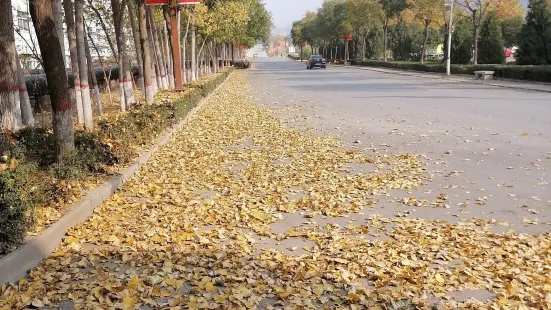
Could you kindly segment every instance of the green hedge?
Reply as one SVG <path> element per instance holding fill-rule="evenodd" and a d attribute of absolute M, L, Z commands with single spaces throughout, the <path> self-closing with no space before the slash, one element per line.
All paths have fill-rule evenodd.
<path fill-rule="evenodd" d="M 459 74 L 474 75 L 474 71 L 495 71 L 494 76 L 504 78 L 533 81 L 546 82 L 551 82 L 551 66 L 530 66 L 508 65 L 451 65 L 451 74 Z M 352 62 L 353 65 L 388 68 L 406 70 L 429 72 L 443 73 L 447 72 L 445 66 L 438 64 L 423 64 L 412 62 L 399 62 L 393 61 L 389 62 L 369 60 L 367 61 Z"/>
<path fill-rule="evenodd" d="M 28 217 L 27 214 L 32 208 L 32 201 L 30 198 L 30 191 L 32 187 L 29 182 L 35 175 L 36 169 L 36 165 L 26 163 L 23 149 L 19 147 L 15 147 L 8 151 L 4 152 L 0 160 L 0 250 L 0 254 L 9 252 L 14 250 L 17 245 L 24 239 L 27 229 L 32 221 L 32 217 Z"/>
<path fill-rule="evenodd" d="M 0 254 L 8 253 L 22 243 L 28 228 L 34 221 L 33 208 L 39 208 L 54 202 L 63 201 L 71 195 L 64 180 L 78 181 L 95 173 L 103 173 L 106 167 L 118 165 L 125 166 L 138 156 L 141 148 L 153 142 L 157 136 L 181 120 L 206 96 L 214 91 L 236 68 L 227 67 L 220 74 L 205 81 L 188 87 L 184 94 L 171 102 L 164 102 L 152 105 L 143 105 L 116 117 L 99 120 L 96 133 L 75 132 L 75 151 L 64 158 L 64 166 L 59 166 L 55 163 L 53 134 L 49 131 L 41 128 L 25 128 L 15 133 L 8 139 L 0 139 Z"/>
<path fill-rule="evenodd" d="M 209 94 L 215 90 L 217 86 L 219 86 L 235 69 L 235 67 L 226 67 L 223 71 L 218 74 L 214 79 L 209 80 L 206 82 L 197 86 L 202 90 L 202 95 L 206 97 Z"/>

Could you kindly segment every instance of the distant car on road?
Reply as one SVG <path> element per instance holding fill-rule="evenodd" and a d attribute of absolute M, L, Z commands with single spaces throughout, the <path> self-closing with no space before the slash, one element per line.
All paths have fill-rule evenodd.
<path fill-rule="evenodd" d="M 258 57 L 258 54 L 254 54 L 253 56 L 254 58 Z"/>
<path fill-rule="evenodd" d="M 323 69 L 327 69 L 326 68 L 327 63 L 325 57 L 324 59 L 322 55 L 312 55 L 308 58 L 306 66 L 307 69 L 311 69 L 315 67 L 319 67 Z"/>

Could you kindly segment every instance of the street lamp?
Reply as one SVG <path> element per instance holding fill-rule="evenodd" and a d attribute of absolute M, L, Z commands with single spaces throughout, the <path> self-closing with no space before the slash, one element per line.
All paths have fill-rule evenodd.
<path fill-rule="evenodd" d="M 451 52 L 452 32 L 453 15 L 454 5 L 454 1 L 456 0 L 450 0 L 451 3 L 446 3 L 445 5 L 446 7 L 450 7 L 450 14 L 448 27 L 448 36 L 447 55 L 446 68 L 446 72 L 448 76 L 451 74 Z"/>

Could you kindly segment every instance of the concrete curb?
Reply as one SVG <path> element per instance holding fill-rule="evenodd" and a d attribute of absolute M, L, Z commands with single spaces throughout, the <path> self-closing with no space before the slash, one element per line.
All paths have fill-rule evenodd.
<path fill-rule="evenodd" d="M 521 90 L 528 91 L 540 92 L 551 93 L 551 89 L 547 90 L 548 89 L 531 88 L 519 86 L 511 85 L 507 85 L 484 82 L 478 82 L 474 80 L 469 80 L 453 78 L 449 78 L 440 74 L 434 73 L 432 77 L 430 72 L 418 73 L 414 71 L 406 71 L 394 69 L 379 69 L 371 67 L 349 66 L 344 67 L 346 68 L 373 71 L 383 73 L 392 74 L 425 78 L 438 78 L 456 82 L 460 82 L 479 85 L 483 85 L 502 88 Z"/>
<path fill-rule="evenodd" d="M 165 135 L 161 137 L 149 151 L 138 158 L 126 169 L 121 174 L 111 177 L 109 180 L 87 194 L 81 200 L 73 205 L 70 212 L 66 214 L 54 224 L 13 252 L 0 259 L 0 285 L 11 282 L 12 284 L 25 276 L 29 270 L 39 265 L 42 260 L 50 255 L 61 243 L 68 230 L 76 225 L 85 221 L 91 216 L 95 208 L 99 206 L 110 197 L 144 165 L 160 147 L 168 143 L 175 134 L 180 131 L 185 124 L 199 111 L 210 98 L 215 93 L 234 75 L 233 71 L 214 91 L 200 101 L 198 105 L 194 108 L 178 123 L 171 128 Z"/>

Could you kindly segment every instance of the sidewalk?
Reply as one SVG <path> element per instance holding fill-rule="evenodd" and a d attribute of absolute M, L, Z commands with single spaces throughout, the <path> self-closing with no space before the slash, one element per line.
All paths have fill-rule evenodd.
<path fill-rule="evenodd" d="M 480 84 L 489 86 L 523 90 L 543 92 L 551 93 L 551 84 L 532 81 L 526 81 L 503 79 L 483 80 L 474 80 L 473 76 L 465 75 L 453 75 L 450 77 L 440 73 L 423 72 L 415 71 L 408 71 L 374 67 L 352 66 L 348 66 L 345 68 L 366 70 L 399 75 L 419 77 L 432 79 L 437 78 L 445 79 L 451 81 L 463 82 L 465 83 Z"/>

